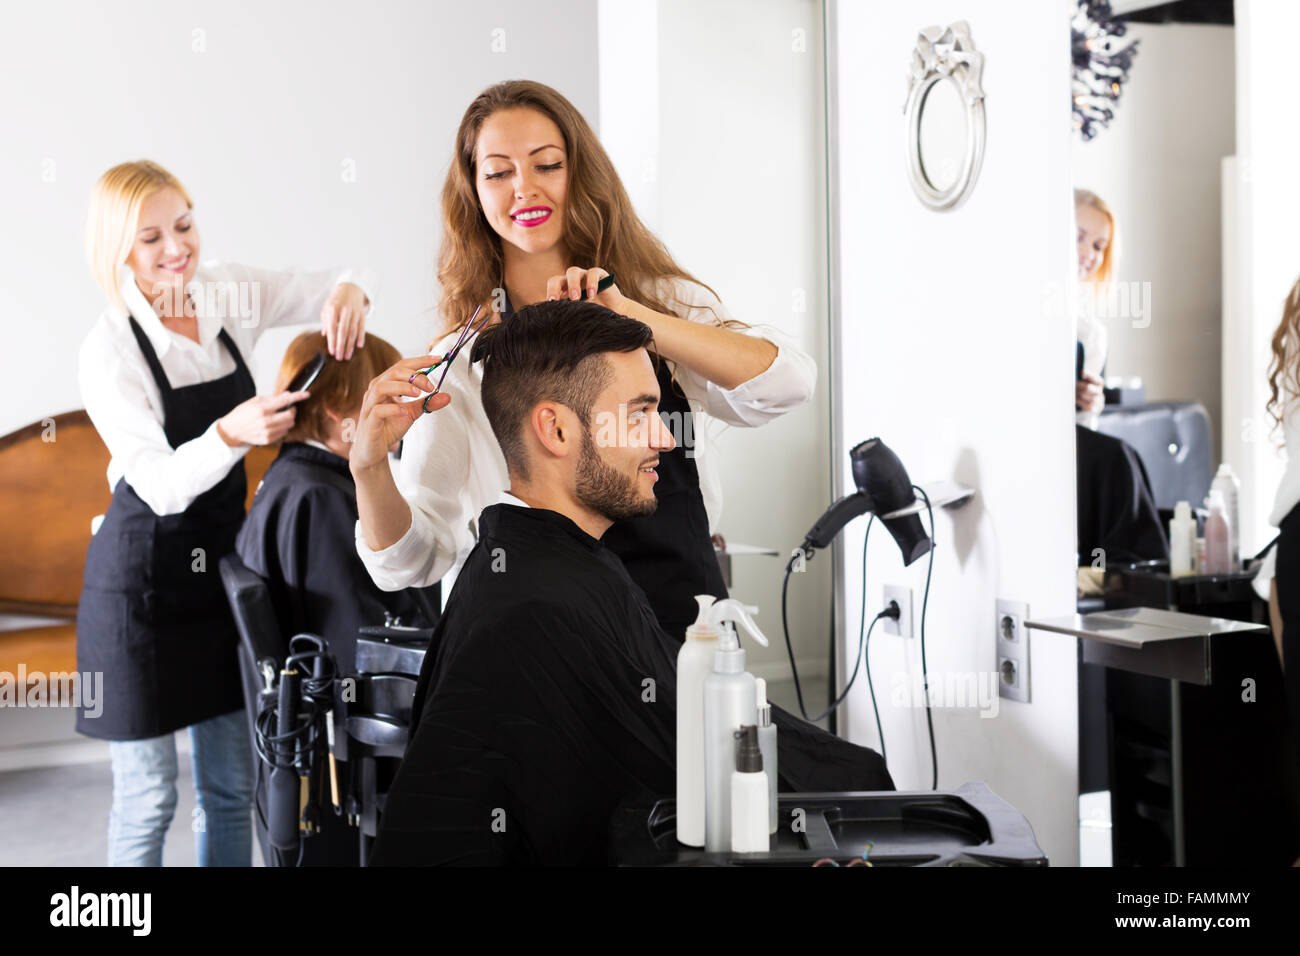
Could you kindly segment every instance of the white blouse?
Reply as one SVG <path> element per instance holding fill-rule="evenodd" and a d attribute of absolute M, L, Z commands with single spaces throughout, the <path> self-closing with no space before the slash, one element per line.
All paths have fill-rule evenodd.
<path fill-rule="evenodd" d="M 112 489 L 122 477 L 158 516 L 183 512 L 198 496 L 220 482 L 251 446 L 229 447 L 217 432 L 215 420 L 201 435 L 172 449 L 164 433 L 161 395 L 125 313 L 109 305 L 91 329 L 79 352 L 79 383 L 83 405 L 111 455 L 106 477 Z M 271 327 L 318 322 L 321 308 L 337 283 L 350 282 L 362 287 L 374 308 L 376 283 L 368 272 L 336 269 L 311 272 L 281 272 L 215 262 L 201 264 L 187 287 L 197 316 L 198 343 L 165 327 L 127 268 L 120 287 L 125 304 L 149 340 L 172 389 L 219 379 L 235 370 L 235 362 L 217 336 L 224 327 L 247 365 L 261 332 Z"/>
<path fill-rule="evenodd" d="M 379 588 L 390 591 L 431 585 L 463 561 L 477 539 L 477 517 L 484 507 L 497 502 L 510 483 L 506 464 L 481 403 L 482 364 L 472 365 L 468 360 L 472 344 L 467 344 L 448 372 L 443 390 L 452 397 L 449 405 L 417 420 L 405 436 L 401 458 L 395 467 L 395 480 L 411 511 L 411 524 L 404 536 L 385 549 L 373 551 L 365 541 L 359 520 L 356 527 L 356 550 Z M 675 374 L 694 414 L 694 452 L 710 533 L 715 530 L 722 506 L 720 479 L 709 422 L 711 418 L 738 426 L 757 427 L 809 402 L 818 376 L 815 362 L 788 337 L 774 328 L 758 326 L 738 331 L 768 340 L 779 349 L 769 368 L 733 389 L 725 389 L 679 364 Z M 682 280 L 664 280 L 657 288 L 659 298 L 688 320 L 708 324 L 732 318 L 718 299 L 701 286 Z M 456 340 L 453 333 L 431 347 L 431 354 L 440 355 Z"/>
<path fill-rule="evenodd" d="M 1283 438 L 1287 454 L 1287 463 L 1274 500 L 1273 507 L 1268 519 L 1270 525 L 1278 527 L 1296 505 L 1300 503 L 1300 397 L 1295 396 L 1285 389 L 1280 389 L 1279 398 L 1286 403 L 1282 420 Z"/>
<path fill-rule="evenodd" d="M 1100 378 L 1107 359 L 1108 345 L 1107 328 L 1098 315 L 1098 306 L 1095 293 L 1089 283 L 1080 282 L 1077 315 L 1077 337 L 1084 347 L 1083 371 Z M 1101 412 L 1076 410 L 1076 420 L 1078 424 L 1096 430 Z"/>

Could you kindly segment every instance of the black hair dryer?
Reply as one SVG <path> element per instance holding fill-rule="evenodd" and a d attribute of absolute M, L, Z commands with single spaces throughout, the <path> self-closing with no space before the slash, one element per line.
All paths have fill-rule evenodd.
<path fill-rule="evenodd" d="M 899 546 L 905 565 L 909 565 L 931 550 L 932 543 L 916 513 L 892 518 L 882 517 L 912 505 L 916 501 L 911 480 L 898 456 L 878 438 L 870 438 L 850 450 L 851 466 L 857 491 L 838 500 L 820 517 L 807 534 L 802 548 L 809 557 L 817 549 L 825 548 L 852 519 L 869 512 L 879 516 Z"/>

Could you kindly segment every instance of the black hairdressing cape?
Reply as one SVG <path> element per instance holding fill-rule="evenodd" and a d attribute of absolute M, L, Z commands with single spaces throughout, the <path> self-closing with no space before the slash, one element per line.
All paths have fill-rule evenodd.
<path fill-rule="evenodd" d="M 671 796 L 675 789 L 675 660 L 681 644 L 662 631 L 645 596 L 614 553 L 557 512 L 501 504 L 485 508 L 480 518 L 480 537 L 458 577 L 423 668 L 415 696 L 412 737 L 388 795 L 371 865 L 606 864 L 608 821 L 624 797 Z M 774 707 L 778 735 L 780 790 L 893 790 L 893 783 L 879 755 L 833 736 Z"/>
<path fill-rule="evenodd" d="M 385 624 L 385 611 L 402 618 L 402 624 L 429 626 L 438 614 L 437 587 L 386 592 L 374 584 L 356 552 L 355 527 L 358 516 L 355 487 L 346 459 L 324 449 L 298 442 L 286 442 L 266 473 L 236 541 L 236 549 L 245 566 L 266 578 L 285 642 L 297 633 L 312 633 L 325 639 L 342 675 L 354 671 L 356 638 L 360 627 Z"/>
<path fill-rule="evenodd" d="M 1079 564 L 1084 567 L 1093 563 L 1097 550 L 1101 550 L 1109 562 L 1169 560 L 1169 544 L 1151 489 L 1148 475 L 1137 450 L 1122 440 L 1076 424 L 1077 535 Z"/>

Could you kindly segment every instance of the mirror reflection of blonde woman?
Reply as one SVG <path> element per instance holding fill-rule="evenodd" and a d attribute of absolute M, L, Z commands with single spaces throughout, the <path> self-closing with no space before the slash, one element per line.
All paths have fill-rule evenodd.
<path fill-rule="evenodd" d="M 1108 205 L 1095 193 L 1077 188 L 1074 192 L 1078 273 L 1081 289 L 1077 336 L 1083 350 L 1083 368 L 1076 382 L 1076 407 L 1079 423 L 1095 428 L 1097 419 L 1104 405 L 1102 374 L 1106 363 L 1108 347 L 1107 330 L 1096 314 L 1096 300 L 1113 278 L 1117 246 L 1117 229 L 1114 215 Z"/>

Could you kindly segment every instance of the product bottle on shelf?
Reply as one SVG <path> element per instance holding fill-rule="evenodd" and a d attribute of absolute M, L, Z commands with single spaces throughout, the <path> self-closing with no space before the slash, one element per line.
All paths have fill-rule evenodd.
<path fill-rule="evenodd" d="M 730 787 L 730 847 L 733 852 L 762 852 L 769 850 L 768 776 L 764 769 L 764 763 L 759 743 L 758 726 L 744 725 L 734 733 L 735 747 L 735 768 L 731 774 Z"/>
<path fill-rule="evenodd" d="M 1174 515 L 1170 522 L 1170 574 L 1175 577 L 1193 575 L 1195 568 L 1196 544 L 1196 521 L 1192 515 L 1189 501 L 1180 501 L 1176 503 Z"/>

